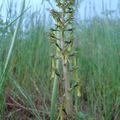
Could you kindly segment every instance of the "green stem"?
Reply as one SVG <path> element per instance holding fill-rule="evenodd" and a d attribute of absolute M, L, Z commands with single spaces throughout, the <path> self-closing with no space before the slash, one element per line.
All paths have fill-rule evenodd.
<path fill-rule="evenodd" d="M 53 84 L 52 98 L 51 101 L 51 107 L 50 120 L 56 120 L 54 119 L 55 115 L 54 115 L 56 110 L 57 96 L 58 80 L 58 77 L 55 73 L 55 76 Z M 59 61 L 57 59 L 56 64 L 56 69 L 60 68 L 59 67 Z"/>
<path fill-rule="evenodd" d="M 22 18 L 22 14 L 24 10 L 25 4 L 25 0 L 22 0 L 21 4 L 20 13 L 21 16 L 19 18 L 17 22 L 17 26 L 13 35 L 13 36 L 10 47 L 8 53 L 5 63 L 5 64 L 1 78 L 0 87 L 0 91 L 1 91 L 4 80 L 4 76 L 6 72 L 8 65 L 8 64 L 10 60 L 11 55 L 13 50 L 14 45 L 17 34 L 20 27 L 21 22 Z"/>
<path fill-rule="evenodd" d="M 69 117 L 72 118 L 73 107 L 72 103 L 72 99 L 70 91 L 69 92 L 70 87 L 70 83 L 68 77 L 68 70 L 66 61 L 64 57 L 67 55 L 64 56 L 63 54 L 62 58 L 62 62 L 63 72 L 63 76 L 65 83 L 64 82 L 65 90 L 65 105 L 66 111 Z M 65 44 L 64 39 L 65 39 L 64 36 L 64 29 L 62 32 L 62 37 L 61 44 L 63 51 L 64 49 L 64 45 L 65 47 L 64 42 Z"/>
<path fill-rule="evenodd" d="M 65 83 L 64 82 L 65 92 L 65 106 L 67 114 L 71 119 L 72 117 L 73 112 L 72 114 L 73 111 L 72 98 L 70 91 L 69 92 L 70 86 L 70 82 L 68 78 L 68 73 L 67 62 L 65 56 L 67 56 L 65 52 L 62 56 L 62 62 L 63 72 L 63 76 Z M 61 34 L 61 47 L 64 53 L 65 45 L 65 29 L 62 29 Z M 62 22 L 64 23 L 65 11 L 63 8 Z"/>

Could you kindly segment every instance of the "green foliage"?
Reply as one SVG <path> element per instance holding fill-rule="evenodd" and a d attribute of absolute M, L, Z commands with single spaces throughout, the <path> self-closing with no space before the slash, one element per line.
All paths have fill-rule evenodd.
<path fill-rule="evenodd" d="M 76 34 L 75 38 L 76 38 L 75 42 L 76 50 L 79 51 L 76 55 L 77 55 L 78 76 L 82 82 L 81 95 L 81 99 L 75 99 L 76 103 L 77 109 L 75 109 L 78 114 L 76 117 L 85 117 L 85 120 L 96 120 L 94 119 L 103 120 L 109 120 L 113 118 L 119 119 L 120 113 L 119 109 L 120 105 L 120 43 L 120 22 L 118 18 L 114 19 L 106 17 L 102 18 L 97 16 L 90 20 L 85 20 L 81 21 L 77 20 L 80 31 L 77 29 L 75 33 Z M 49 80 L 50 79 L 51 63 L 50 64 L 51 59 L 48 55 L 53 51 L 50 46 L 47 34 L 38 14 L 33 13 L 33 14 L 29 12 L 27 19 L 24 24 L 25 30 L 22 29 L 23 25 L 22 23 L 18 33 L 16 39 L 9 64 L 7 68 L 5 79 L 5 92 L 9 87 L 13 92 L 11 94 L 15 96 L 19 96 L 23 102 L 24 107 L 29 107 L 36 118 L 40 119 L 42 116 L 42 119 L 46 119 L 46 114 L 49 115 L 50 113 L 50 103 L 52 87 L 53 81 Z M 0 32 L 2 34 L 0 37 L 0 76 L 3 71 L 3 69 L 8 51 L 15 26 L 15 24 L 6 23 L 1 19 Z M 9 114 L 14 119 L 18 117 L 17 115 L 13 114 L 18 108 L 14 108 Z M 59 41 L 59 36 L 54 37 L 56 36 L 50 32 L 50 36 L 58 41 Z M 62 28 L 58 25 L 56 25 L 57 29 L 50 29 L 55 32 Z M 4 100 L 0 100 L 0 105 L 2 104 L 6 106 Z M 3 106 L 0 115 L 6 112 Z M 44 115 L 39 117 L 39 109 Z M 77 93 L 73 89 L 73 97 Z M 67 32 L 71 32 L 73 30 L 69 28 Z M 10 27 L 13 28 L 13 30 L 8 31 Z M 70 79 L 72 79 L 73 75 L 69 75 Z M 70 43 L 70 38 L 66 43 Z M 6 30 L 2 30 L 8 26 Z M 55 41 L 51 41 L 52 45 Z M 60 48 L 56 47 L 60 52 Z M 13 98 L 17 101 L 17 97 Z M 7 97 L 3 95 L 4 99 Z M 79 115 L 78 111 L 81 111 Z M 4 93 L 4 89 L 2 89 L 2 90 Z M 58 114 L 54 114 L 57 116 Z M 40 101 L 40 103 L 37 102 Z"/>
<path fill-rule="evenodd" d="M 85 114 L 81 112 L 78 112 L 76 115 L 76 120 L 84 120 L 85 118 Z"/>
<path fill-rule="evenodd" d="M 89 108 L 93 115 L 94 114 L 98 114 L 98 118 L 101 119 L 109 119 L 113 116 L 114 112 L 113 111 L 115 105 L 117 110 L 118 108 L 118 104 L 120 104 L 117 99 L 120 99 L 118 91 L 119 91 L 119 82 L 120 74 L 119 76 L 120 69 L 119 64 L 120 66 L 119 60 L 120 40 L 119 42 L 120 36 L 118 35 L 119 33 L 119 29 L 118 24 L 120 24 L 118 20 L 110 19 L 112 20 L 106 19 L 108 18 L 102 19 L 98 17 L 93 19 L 91 23 L 86 27 L 87 23 L 83 27 L 81 34 L 80 33 L 81 38 L 79 46 L 80 50 L 80 53 L 81 57 L 79 57 L 79 65 L 81 66 L 81 70 L 79 72 L 81 77 L 82 75 L 83 77 L 83 97 L 87 96 L 87 100 L 89 103 Z"/>

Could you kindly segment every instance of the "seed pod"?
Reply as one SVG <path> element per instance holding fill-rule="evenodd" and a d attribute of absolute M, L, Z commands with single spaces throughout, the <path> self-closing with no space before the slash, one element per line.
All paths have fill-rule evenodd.
<path fill-rule="evenodd" d="M 51 75 L 51 79 L 54 79 L 55 75 L 56 64 L 54 55 L 52 55 L 51 58 L 51 71 L 52 69 Z"/>
<path fill-rule="evenodd" d="M 79 78 L 76 70 L 73 71 L 75 81 L 78 83 L 79 83 Z M 78 86 L 76 88 L 77 96 L 80 97 L 81 96 L 80 89 L 80 84 L 78 84 Z M 74 55 L 73 62 L 74 67 L 77 67 L 76 59 L 76 55 L 75 57 Z"/>

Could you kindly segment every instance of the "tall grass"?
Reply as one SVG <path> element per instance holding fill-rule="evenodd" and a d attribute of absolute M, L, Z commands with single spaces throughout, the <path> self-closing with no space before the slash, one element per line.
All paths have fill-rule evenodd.
<path fill-rule="evenodd" d="M 0 96 L 1 96 L 0 100 L 1 104 L 4 98 L 3 96 L 4 94 L 4 86 L 3 88 L 4 84 L 4 80 L 5 81 L 4 77 L 6 73 L 6 72 L 10 59 L 14 45 L 18 30 L 19 30 L 20 25 L 21 21 L 21 17 L 20 17 L 17 22 L 17 26 L 13 35 L 13 36 L 9 50 L 7 56 L 3 70 L 2 74 L 0 78 Z M 25 0 L 23 0 L 21 4 L 21 8 L 20 13 L 21 15 L 23 13 L 25 4 Z M 1 110 L 3 110 L 4 108 L 2 103 L 0 106 Z M 3 118 L 1 116 L 0 114 L 0 118 Z M 0 113 L 1 112 L 3 111 L 0 111 Z"/>
<path fill-rule="evenodd" d="M 107 120 L 111 119 L 113 117 L 117 119 L 119 113 L 120 97 L 119 93 L 120 79 L 120 58 L 119 54 L 120 48 L 120 37 L 119 33 L 120 29 L 118 28 L 119 20 L 111 20 L 107 18 L 106 19 L 102 19 L 98 17 L 97 18 L 95 17 L 90 24 L 91 25 L 85 26 L 87 25 L 84 26 L 80 35 L 81 37 L 78 49 L 80 48 L 80 57 L 78 57 L 79 64 L 80 68 L 80 76 L 82 76 L 83 86 L 83 99 L 84 99 L 89 103 L 87 103 L 89 107 L 88 107 L 92 114 L 98 118 L 100 120 L 104 119 Z"/>
<path fill-rule="evenodd" d="M 79 76 L 82 82 L 82 88 L 81 97 L 77 103 L 78 113 L 84 113 L 85 119 L 100 120 L 111 120 L 109 119 L 120 120 L 120 26 L 119 15 L 118 13 L 116 19 L 105 16 L 102 18 L 97 16 L 89 20 L 84 20 L 79 23 L 79 20 L 77 20 L 78 25 L 81 30 L 77 29 L 76 33 L 76 49 L 79 49 L 79 53 L 77 56 L 77 60 L 79 68 Z M 9 64 L 6 73 L 5 78 L 5 92 L 7 93 L 10 88 L 12 96 L 17 102 L 19 96 L 22 102 L 24 107 L 31 108 L 27 110 L 32 112 L 37 119 L 46 119 L 45 116 L 49 116 L 50 112 L 50 105 L 52 86 L 53 82 L 49 79 L 50 77 L 50 57 L 49 57 L 51 50 L 46 30 L 37 12 L 35 13 L 25 13 L 24 17 L 27 16 L 27 20 L 22 24 L 17 35 L 16 40 Z M 13 35 L 13 31 L 15 30 L 15 24 L 11 24 L 8 28 L 12 28 L 11 30 L 7 29 L 2 32 L 2 28 L 0 27 L 2 35 L 0 35 L 0 76 L 3 71 L 7 54 L 9 49 L 10 43 L 10 39 Z M 4 113 L 9 112 L 9 117 L 15 119 L 18 114 L 11 114 L 18 109 L 15 106 L 16 105 L 14 102 L 14 109 L 12 111 L 8 111 L 4 108 L 0 114 Z M 4 23 L 4 25 L 0 24 L 4 28 L 9 23 Z M 37 114 L 42 113 L 41 117 Z M 6 98 L 6 94 L 2 97 Z M 2 101 L 0 104 L 3 104 Z"/>

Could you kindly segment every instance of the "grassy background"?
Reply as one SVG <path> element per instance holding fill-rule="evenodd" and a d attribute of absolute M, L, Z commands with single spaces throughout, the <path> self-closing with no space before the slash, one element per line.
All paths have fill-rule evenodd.
<path fill-rule="evenodd" d="M 86 19 L 81 21 L 77 19 L 77 25 L 79 29 L 76 29 L 75 35 L 76 43 L 75 47 L 79 52 L 77 59 L 78 64 L 79 68 L 79 77 L 82 84 L 82 96 L 78 100 L 77 106 L 78 108 L 78 120 L 82 119 L 85 120 L 120 120 L 120 25 L 119 14 L 117 14 L 115 19 L 106 15 L 102 16 L 102 18 L 96 15 L 95 17 Z M 7 119 L 19 119 L 20 114 L 24 118 L 28 111 L 34 115 L 36 119 L 40 119 L 44 120 L 49 116 L 50 110 L 50 105 L 52 86 L 52 82 L 54 82 L 50 80 L 50 60 L 51 48 L 47 34 L 48 34 L 46 29 L 45 24 L 41 19 L 41 17 L 37 11 L 33 13 L 29 11 L 30 12 L 25 13 L 21 26 L 18 32 L 17 36 L 9 64 L 8 66 L 3 89 L 4 93 L 4 103 L 5 107 L 0 113 Z M 0 76 L 2 73 L 11 42 L 12 37 L 16 26 L 16 21 L 8 27 L 8 25 L 14 18 L 14 10 L 11 14 L 9 10 L 8 16 L 10 16 L 8 20 L 4 23 L 0 18 Z M 5 104 L 10 101 L 12 96 L 12 100 L 11 104 L 14 106 L 12 110 Z M 23 109 L 21 113 L 17 112 L 19 108 Z M 75 24 L 76 27 L 76 21 Z"/>

